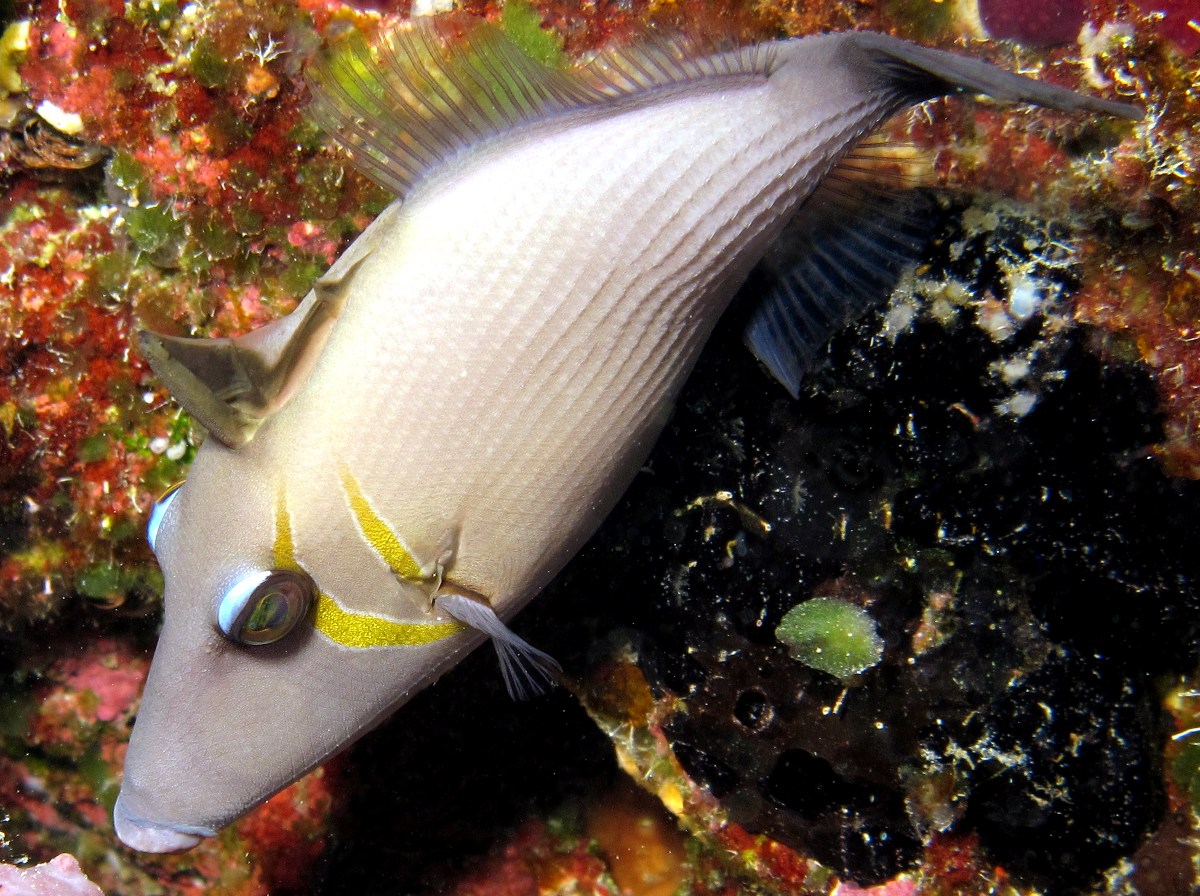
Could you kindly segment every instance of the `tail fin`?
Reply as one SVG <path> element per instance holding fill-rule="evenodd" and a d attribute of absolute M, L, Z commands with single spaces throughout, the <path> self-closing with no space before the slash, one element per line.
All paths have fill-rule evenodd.
<path fill-rule="evenodd" d="M 1025 102 L 1065 111 L 1085 111 L 1132 120 L 1139 120 L 1144 113 L 1133 105 L 1101 99 L 1045 83 L 997 68 L 982 60 L 917 45 L 887 35 L 865 32 L 854 32 L 843 35 L 849 45 L 849 51 L 861 54 L 866 64 L 887 74 L 891 82 L 915 102 L 955 92 L 981 93 L 1005 102 Z"/>
<path fill-rule="evenodd" d="M 749 317 L 744 337 L 752 351 L 793 396 L 797 395 L 802 375 L 828 337 L 891 292 L 906 265 L 920 258 L 936 220 L 932 198 L 928 194 L 899 192 L 854 181 L 839 186 L 836 170 L 813 191 L 767 257 L 765 266 L 775 282 Z M 1135 120 L 1143 114 L 1133 106 L 1091 97 L 999 69 L 986 62 L 921 46 L 877 33 L 849 32 L 795 44 L 809 51 L 800 79 L 807 87 L 816 73 L 827 74 L 834 59 L 833 75 L 852 73 L 852 87 L 878 95 L 876 124 L 888 113 L 930 98 L 958 92 L 981 93 L 1005 102 L 1027 102 L 1066 111 L 1082 111 Z M 856 96 L 842 85 L 839 99 Z"/>

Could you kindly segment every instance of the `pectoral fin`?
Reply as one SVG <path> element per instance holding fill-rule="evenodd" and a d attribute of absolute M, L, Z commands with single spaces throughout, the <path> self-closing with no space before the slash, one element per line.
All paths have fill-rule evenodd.
<path fill-rule="evenodd" d="M 186 338 L 141 331 L 138 335 L 140 349 L 153 370 L 167 386 L 176 400 L 218 440 L 232 449 L 247 443 L 266 419 L 285 405 L 310 373 L 347 298 L 349 283 L 362 258 L 349 267 L 320 279 L 308 297 L 291 314 L 244 335 L 232 338 Z"/>
<path fill-rule="evenodd" d="M 531 645 L 506 626 L 487 601 L 476 596 L 448 591 L 435 596 L 435 607 L 454 619 L 489 636 L 497 652 L 503 678 L 510 697 L 515 700 L 525 700 L 543 693 L 545 686 L 555 684 L 561 672 L 561 666 L 549 655 Z"/>

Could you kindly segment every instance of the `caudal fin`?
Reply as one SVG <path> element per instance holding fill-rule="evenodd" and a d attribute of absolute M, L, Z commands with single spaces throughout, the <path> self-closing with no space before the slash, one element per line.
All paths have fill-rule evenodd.
<path fill-rule="evenodd" d="M 862 54 L 866 63 L 886 73 L 896 86 L 912 100 L 917 101 L 956 92 L 985 94 L 1001 101 L 1030 103 L 1064 111 L 1085 111 L 1132 120 L 1139 120 L 1144 113 L 1134 105 L 1101 99 L 1000 69 L 983 60 L 918 45 L 886 35 L 867 32 L 855 32 L 844 35 L 851 52 Z"/>
<path fill-rule="evenodd" d="M 906 266 L 919 260 L 936 221 L 930 195 L 854 178 L 846 185 L 838 167 L 813 191 L 767 257 L 764 267 L 773 283 L 749 317 L 744 337 L 757 358 L 796 397 L 802 377 L 829 336 L 890 294 Z M 984 94 L 1005 102 L 1025 102 L 1067 111 L 1088 112 L 1134 120 L 1143 115 L 1135 106 L 1089 96 L 1005 71 L 983 61 L 870 32 L 851 32 L 814 39 L 821 44 L 825 63 L 836 59 L 838 68 L 866 81 L 866 88 L 884 96 L 876 108 L 889 112 L 938 96 L 960 92 Z M 854 164 L 854 149 L 841 162 Z M 797 48 L 815 47 L 800 40 Z"/>

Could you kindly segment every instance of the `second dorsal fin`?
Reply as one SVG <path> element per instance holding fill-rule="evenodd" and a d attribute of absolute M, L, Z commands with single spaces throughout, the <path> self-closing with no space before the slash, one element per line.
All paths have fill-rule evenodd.
<path fill-rule="evenodd" d="M 402 198 L 431 169 L 462 151 L 517 128 L 592 107 L 607 106 L 650 91 L 715 80 L 766 78 L 773 62 L 771 52 L 759 45 L 721 52 L 689 40 L 651 35 L 629 47 L 599 53 L 587 64 L 570 68 L 551 67 L 529 56 L 496 26 L 471 16 L 451 14 L 406 22 L 369 43 L 355 31 L 315 62 L 309 72 L 313 118 L 347 151 L 364 174 Z"/>
<path fill-rule="evenodd" d="M 750 315 L 744 335 L 749 348 L 793 397 L 797 396 L 802 378 L 829 337 L 888 296 L 906 266 L 922 255 L 936 221 L 933 195 L 923 188 L 930 183 L 929 159 L 911 146 L 894 144 L 876 134 L 851 151 L 811 195 L 764 258 L 763 267 L 773 283 Z"/>

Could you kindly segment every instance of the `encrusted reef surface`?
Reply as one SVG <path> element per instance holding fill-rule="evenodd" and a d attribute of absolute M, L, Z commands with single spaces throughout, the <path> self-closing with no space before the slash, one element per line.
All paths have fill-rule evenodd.
<path fill-rule="evenodd" d="M 908 117 L 895 133 L 930 154 L 941 184 L 929 257 L 880 308 L 836 338 L 792 401 L 740 346 L 738 318 L 765 285 L 754 276 L 701 361 L 664 438 L 619 510 L 518 627 L 563 662 L 571 686 L 530 705 L 507 702 L 490 652 L 479 652 L 365 742 L 194 852 L 173 858 L 135 855 L 116 844 L 108 817 L 155 630 L 161 581 L 141 535 L 147 505 L 184 474 L 201 434 L 170 402 L 129 343 L 135 327 L 219 335 L 241 332 L 287 311 L 389 198 L 352 171 L 304 118 L 303 63 L 327 36 L 410 13 L 407 3 L 41 0 L 0 6 L 0 638 L 0 861 L 28 867 L 69 851 L 105 893 L 142 893 L 769 894 L 1184 894 L 1199 887 L 1200 700 L 1196 677 L 1200 623 L 1200 377 L 1199 26 L 1186 3 L 869 0 L 463 3 L 553 59 L 634 35 L 648 22 L 756 39 L 848 27 L 886 30 L 1144 106 L 1145 121 L 1131 124 L 949 101 Z"/>

